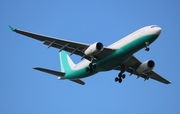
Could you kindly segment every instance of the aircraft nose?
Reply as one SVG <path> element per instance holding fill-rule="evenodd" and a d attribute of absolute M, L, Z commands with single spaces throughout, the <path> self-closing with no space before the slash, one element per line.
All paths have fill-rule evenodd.
<path fill-rule="evenodd" d="M 162 30 L 160 27 L 157 27 L 156 30 L 156 34 L 160 35 Z"/>

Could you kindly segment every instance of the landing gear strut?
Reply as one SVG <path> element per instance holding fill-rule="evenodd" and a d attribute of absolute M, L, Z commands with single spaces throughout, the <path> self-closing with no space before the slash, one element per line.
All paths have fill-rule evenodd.
<path fill-rule="evenodd" d="M 147 46 L 149 46 L 149 42 L 144 43 L 146 44 L 145 51 L 149 51 L 151 49 Z"/>
<path fill-rule="evenodd" d="M 86 72 L 88 72 L 92 73 L 95 68 L 96 68 L 96 63 L 94 62 L 98 60 L 98 57 L 96 56 L 91 56 L 91 62 L 89 63 L 89 67 L 86 68 Z"/>
<path fill-rule="evenodd" d="M 86 72 L 88 72 L 92 73 L 94 71 L 92 70 L 96 68 L 96 64 L 93 64 L 92 62 L 88 65 L 90 66 L 86 68 Z"/>

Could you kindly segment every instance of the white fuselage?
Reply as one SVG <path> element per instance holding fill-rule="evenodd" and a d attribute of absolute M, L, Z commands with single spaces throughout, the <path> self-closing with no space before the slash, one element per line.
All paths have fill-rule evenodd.
<path fill-rule="evenodd" d="M 114 53 L 103 59 L 98 62 L 97 63 L 97 68 L 96 68 L 94 73 L 89 74 L 85 74 L 82 76 L 76 78 L 81 78 L 89 76 L 94 74 L 100 71 L 104 71 L 111 70 L 122 64 L 131 56 L 136 52 L 145 47 L 147 42 L 148 44 L 149 42 L 148 46 L 149 45 L 159 36 L 161 32 L 161 28 L 155 25 L 151 25 L 153 26 L 147 26 L 140 29 L 130 34 L 114 43 L 107 47 L 117 51 Z M 89 66 L 90 61 L 86 60 L 83 60 L 83 61 L 74 66 L 73 69 L 75 71 L 84 69 Z M 153 37 L 154 34 L 157 37 Z"/>

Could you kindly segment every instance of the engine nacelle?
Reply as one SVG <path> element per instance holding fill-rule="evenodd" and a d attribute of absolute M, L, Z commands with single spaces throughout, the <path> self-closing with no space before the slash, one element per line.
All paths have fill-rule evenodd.
<path fill-rule="evenodd" d="M 146 73 L 152 71 L 155 66 L 155 62 L 152 60 L 148 60 L 144 62 L 136 69 L 138 70 L 136 70 L 138 74 L 141 74 Z"/>
<path fill-rule="evenodd" d="M 97 54 L 101 52 L 104 48 L 102 43 L 101 42 L 97 42 L 91 45 L 85 50 L 84 54 L 87 56 L 92 56 Z"/>

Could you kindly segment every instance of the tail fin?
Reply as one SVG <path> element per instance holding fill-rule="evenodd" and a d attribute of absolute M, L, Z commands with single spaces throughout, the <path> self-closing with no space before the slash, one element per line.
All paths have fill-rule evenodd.
<path fill-rule="evenodd" d="M 76 65 L 74 63 L 69 56 L 63 49 L 59 54 L 60 56 L 60 62 L 61 68 L 61 72 L 67 72 L 72 70 L 72 68 Z"/>
<path fill-rule="evenodd" d="M 72 70 L 74 69 L 72 68 L 76 65 L 74 63 L 69 56 L 65 51 L 62 51 L 59 53 L 60 57 L 61 71 L 61 72 L 56 71 L 48 69 L 38 67 L 34 68 L 34 69 L 44 72 L 55 75 L 59 77 L 63 77 L 67 74 L 66 73 Z M 79 84 L 83 85 L 86 83 L 82 81 L 83 80 L 77 79 L 69 79 L 69 80 Z"/>

